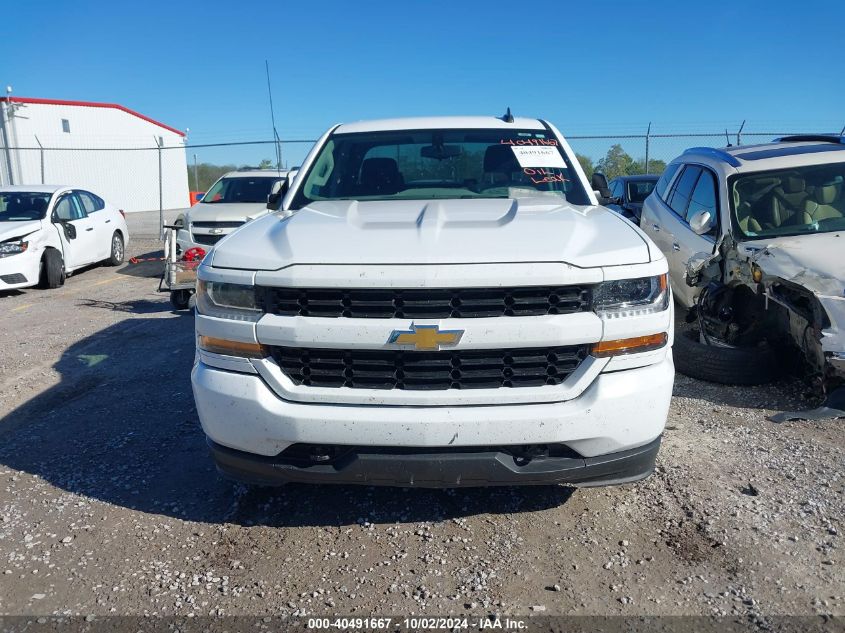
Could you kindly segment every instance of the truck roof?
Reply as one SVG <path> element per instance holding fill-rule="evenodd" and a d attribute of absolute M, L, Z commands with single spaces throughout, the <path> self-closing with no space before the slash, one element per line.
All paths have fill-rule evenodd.
<path fill-rule="evenodd" d="M 285 169 L 279 170 L 274 168 L 270 169 L 259 169 L 241 169 L 229 172 L 223 175 L 224 178 L 239 178 L 262 177 L 286 177 L 290 170 Z"/>
<path fill-rule="evenodd" d="M 539 119 L 519 117 L 514 117 L 513 122 L 507 122 L 500 118 L 492 116 L 444 116 L 442 117 L 415 117 L 361 121 L 341 124 L 335 129 L 335 133 L 351 133 L 385 131 L 429 129 L 494 129 L 499 128 L 504 130 L 523 129 L 542 131 L 547 130 Z"/>

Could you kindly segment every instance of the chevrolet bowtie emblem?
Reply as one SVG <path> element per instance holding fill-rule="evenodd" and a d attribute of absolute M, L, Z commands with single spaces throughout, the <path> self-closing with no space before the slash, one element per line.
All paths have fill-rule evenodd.
<path fill-rule="evenodd" d="M 209 233 L 213 235 L 218 235 L 223 233 L 223 230 L 218 228 L 212 228 L 214 229 L 210 229 Z"/>
<path fill-rule="evenodd" d="M 417 350 L 437 350 L 445 346 L 454 346 L 458 344 L 464 332 L 463 330 L 447 330 L 441 331 L 437 325 L 412 325 L 410 330 L 394 330 L 389 337 L 388 343 L 406 347 L 412 347 Z"/>

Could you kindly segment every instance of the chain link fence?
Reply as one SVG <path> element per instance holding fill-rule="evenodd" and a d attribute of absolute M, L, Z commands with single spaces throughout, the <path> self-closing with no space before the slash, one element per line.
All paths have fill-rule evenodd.
<path fill-rule="evenodd" d="M 90 189 L 126 211 L 167 210 L 190 206 L 190 192 L 204 192 L 214 180 L 227 171 L 244 167 L 273 167 L 292 168 L 300 164 L 314 143 L 312 139 L 289 139 L 280 141 L 253 141 L 207 144 L 113 148 L 75 147 L 0 147 L 0 185 L 16 184 L 35 185 L 67 184 Z M 766 142 L 789 132 L 756 132 L 728 137 L 724 133 L 653 134 L 629 135 L 570 135 L 566 137 L 589 176 L 593 170 L 603 171 L 609 179 L 626 174 L 661 173 L 667 163 L 686 149 L 695 146 L 723 147 L 728 143 L 750 144 Z"/>

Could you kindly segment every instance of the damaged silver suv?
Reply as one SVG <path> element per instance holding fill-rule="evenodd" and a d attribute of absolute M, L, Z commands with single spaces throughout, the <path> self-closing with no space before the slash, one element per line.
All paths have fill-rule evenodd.
<path fill-rule="evenodd" d="M 839 136 L 807 135 L 786 137 L 764 145 L 690 149 L 669 164 L 651 196 L 644 203 L 640 226 L 667 256 L 675 298 L 690 311 L 687 320 L 699 325 L 676 337 L 676 366 L 680 372 L 702 379 L 729 384 L 759 384 L 774 378 L 782 367 L 799 365 L 819 393 L 829 395 L 828 408 L 845 409 L 845 236 L 845 138 Z"/>

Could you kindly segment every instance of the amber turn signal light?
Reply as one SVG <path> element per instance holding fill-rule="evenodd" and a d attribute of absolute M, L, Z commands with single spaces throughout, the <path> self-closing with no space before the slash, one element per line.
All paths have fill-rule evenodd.
<path fill-rule="evenodd" d="M 217 338 L 203 335 L 199 335 L 198 340 L 199 348 L 205 351 L 213 353 L 248 358 L 264 358 L 269 355 L 266 349 L 263 345 L 256 343 L 250 343 Z"/>
<path fill-rule="evenodd" d="M 663 332 L 657 334 L 617 340 L 604 341 L 594 344 L 592 348 L 592 355 L 595 357 L 607 357 L 626 354 L 645 352 L 655 350 L 664 346 L 668 342 L 668 337 L 667 333 Z"/>

